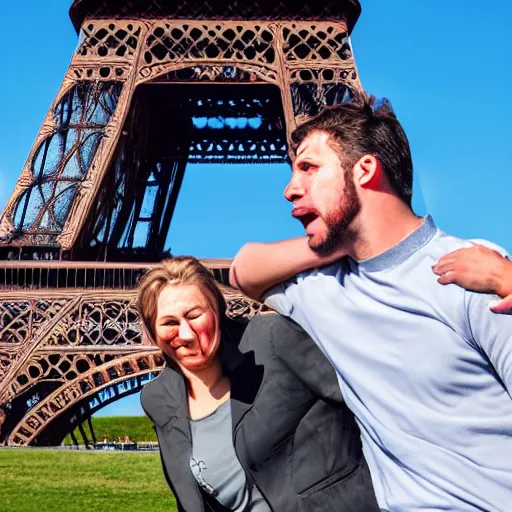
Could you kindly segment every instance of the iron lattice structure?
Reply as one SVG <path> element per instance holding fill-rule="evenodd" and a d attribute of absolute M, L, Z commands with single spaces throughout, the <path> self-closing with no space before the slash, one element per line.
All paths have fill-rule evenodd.
<path fill-rule="evenodd" d="M 361 10 L 358 0 L 303 2 L 258 0 L 251 2 L 216 0 L 175 2 L 159 0 L 75 0 L 69 12 L 80 38 L 61 87 L 45 119 L 0 222 L 0 443 L 12 445 L 53 444 L 112 398 L 107 391 L 115 389 L 114 397 L 134 392 L 163 368 L 161 354 L 141 338 L 134 302 L 138 277 L 162 254 L 187 163 L 271 163 L 288 161 L 288 136 L 295 126 L 324 107 L 346 101 L 360 86 L 349 38 Z M 207 260 L 207 264 L 223 286 L 230 316 L 251 316 L 265 311 L 265 307 L 249 300 L 227 286 L 228 261 Z"/>

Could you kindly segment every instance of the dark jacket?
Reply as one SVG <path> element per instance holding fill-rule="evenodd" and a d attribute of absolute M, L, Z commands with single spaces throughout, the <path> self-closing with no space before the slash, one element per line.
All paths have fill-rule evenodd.
<path fill-rule="evenodd" d="M 368 468 L 362 452 L 359 430 L 352 414 L 343 402 L 334 369 L 310 337 L 294 322 L 278 315 L 255 317 L 249 324 L 237 349 L 233 344 L 227 351 L 223 339 L 223 369 L 231 380 L 231 401 L 235 450 L 248 476 L 260 490 L 274 512 L 369 512 L 378 511 Z M 189 468 L 191 442 L 185 381 L 182 374 L 168 365 L 159 377 L 145 386 L 141 400 L 145 411 L 155 424 L 165 476 L 176 498 L 180 512 L 221 511 L 225 509 L 199 489 Z"/>

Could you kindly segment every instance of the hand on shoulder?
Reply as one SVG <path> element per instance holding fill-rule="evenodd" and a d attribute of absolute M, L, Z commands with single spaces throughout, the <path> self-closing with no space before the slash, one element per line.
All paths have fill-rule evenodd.
<path fill-rule="evenodd" d="M 433 272 L 439 276 L 438 282 L 443 285 L 450 284 L 456 284 L 470 291 L 500 295 L 503 300 L 493 303 L 491 309 L 495 312 L 500 313 L 512 311 L 512 262 L 497 251 L 491 248 L 476 244 L 471 247 L 459 249 L 444 256 L 433 267 Z"/>

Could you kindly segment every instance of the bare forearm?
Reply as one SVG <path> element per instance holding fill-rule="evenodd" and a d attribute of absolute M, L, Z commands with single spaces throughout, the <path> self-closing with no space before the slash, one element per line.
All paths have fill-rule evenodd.
<path fill-rule="evenodd" d="M 307 238 L 303 237 L 272 243 L 247 243 L 240 249 L 231 266 L 230 273 L 230 283 L 252 298 L 260 300 L 266 291 L 279 283 L 287 280 L 299 273 L 308 269 L 325 265 L 331 262 L 333 258 L 322 258 L 309 248 Z"/>

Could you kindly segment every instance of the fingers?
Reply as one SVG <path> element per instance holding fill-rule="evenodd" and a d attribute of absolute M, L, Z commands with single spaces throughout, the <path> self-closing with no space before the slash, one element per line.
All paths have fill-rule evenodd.
<path fill-rule="evenodd" d="M 481 260 L 482 256 L 493 254 L 495 251 L 479 245 L 473 244 L 473 247 L 458 249 L 441 257 L 438 261 L 432 268 L 435 273 L 440 276 L 451 271 L 455 271 L 461 275 L 468 271 L 470 267 L 481 266 L 486 262 Z"/>
<path fill-rule="evenodd" d="M 446 259 L 455 259 L 463 255 L 468 252 L 472 252 L 475 251 L 475 247 L 466 248 L 468 247 L 464 248 L 458 249 L 446 254 L 439 259 L 439 263 L 440 262 Z"/>
<path fill-rule="evenodd" d="M 458 261 L 468 261 L 468 255 L 471 255 L 475 250 L 475 248 L 463 248 L 454 251 L 443 256 L 439 259 L 437 263 L 433 266 L 433 270 L 436 274 L 440 275 L 450 270 L 453 270 L 455 265 Z"/>
<path fill-rule="evenodd" d="M 435 266 L 437 267 L 442 266 L 448 263 L 452 262 L 452 263 L 465 254 L 461 251 L 467 251 L 467 249 L 461 249 L 454 251 L 443 256 L 439 259 Z"/>
<path fill-rule="evenodd" d="M 457 261 L 454 259 L 442 259 L 436 264 L 432 267 L 433 272 L 438 275 L 441 275 L 449 271 L 454 269 L 454 265 Z"/>
<path fill-rule="evenodd" d="M 452 261 L 457 259 L 464 258 L 474 260 L 477 258 L 479 259 L 483 256 L 498 256 L 502 257 L 500 253 L 488 247 L 471 242 L 473 247 L 467 247 L 458 249 L 443 256 L 439 259 L 438 264 L 442 264 L 448 261 Z"/>
<path fill-rule="evenodd" d="M 503 313 L 512 314 L 512 294 L 499 301 L 495 301 L 490 304 L 491 310 L 495 313 Z"/>
<path fill-rule="evenodd" d="M 453 271 L 449 271 L 441 274 L 437 274 L 441 276 L 438 279 L 438 283 L 445 285 L 455 283 L 457 279 L 456 273 Z"/>

